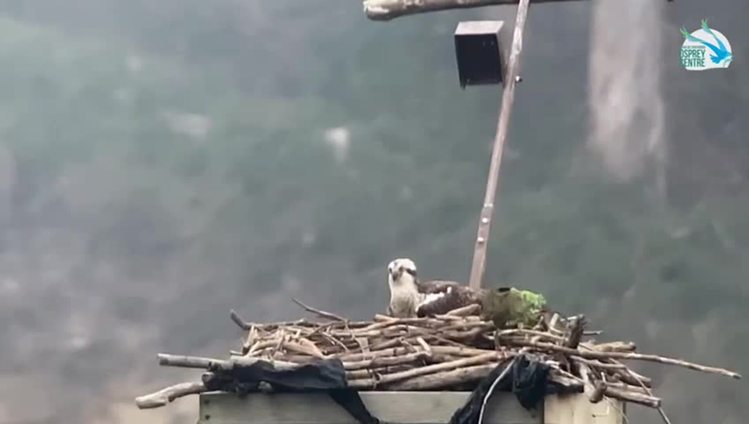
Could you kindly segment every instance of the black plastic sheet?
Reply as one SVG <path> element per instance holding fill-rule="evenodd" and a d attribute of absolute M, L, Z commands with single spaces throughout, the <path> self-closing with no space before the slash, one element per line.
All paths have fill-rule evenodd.
<path fill-rule="evenodd" d="M 268 362 L 259 362 L 248 367 L 237 368 L 230 371 L 216 370 L 203 381 L 209 391 L 217 390 L 236 393 L 243 395 L 254 392 L 271 390 L 275 392 L 324 392 L 329 394 L 333 400 L 347 411 L 361 424 L 386 424 L 369 412 L 356 390 L 348 388 L 343 363 L 337 359 L 330 359 L 304 365 L 292 370 L 277 370 Z M 523 407 L 527 409 L 535 409 L 546 395 L 557 391 L 548 379 L 550 368 L 545 363 L 537 361 L 526 355 L 521 355 L 512 360 L 499 364 L 472 392 L 466 404 L 454 413 L 449 422 L 451 424 L 477 424 L 484 401 L 491 387 L 507 367 L 511 367 L 494 388 L 494 392 L 512 392 Z"/>

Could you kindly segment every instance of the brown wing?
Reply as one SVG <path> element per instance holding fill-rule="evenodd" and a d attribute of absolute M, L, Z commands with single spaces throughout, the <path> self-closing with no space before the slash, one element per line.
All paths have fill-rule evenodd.
<path fill-rule="evenodd" d="M 436 291 L 425 294 L 425 299 L 417 308 L 417 316 L 426 316 L 444 314 L 452 310 L 474 303 L 480 304 L 480 294 L 463 285 L 455 283 L 438 286 L 444 290 L 437 290 L 438 285 L 433 285 L 430 287 Z"/>
<path fill-rule="evenodd" d="M 429 294 L 438 293 L 442 293 L 446 292 L 449 287 L 465 287 L 459 283 L 454 281 L 442 280 L 430 280 L 423 282 L 418 282 L 416 283 L 418 291 L 421 293 Z"/>

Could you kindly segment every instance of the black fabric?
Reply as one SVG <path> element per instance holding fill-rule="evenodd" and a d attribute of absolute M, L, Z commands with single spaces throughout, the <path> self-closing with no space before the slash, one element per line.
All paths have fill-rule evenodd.
<path fill-rule="evenodd" d="M 556 392 L 555 388 L 548 379 L 550 368 L 544 363 L 533 360 L 525 355 L 520 355 L 513 361 L 508 360 L 498 365 L 473 391 L 465 405 L 454 413 L 449 422 L 451 424 L 476 424 L 478 420 L 484 400 L 491 386 L 508 366 L 512 367 L 495 388 L 493 393 L 502 392 L 513 392 L 521 405 L 526 409 L 535 409 L 546 394 Z"/>
<path fill-rule="evenodd" d="M 263 390 L 262 385 L 270 386 L 270 390 L 277 392 L 327 392 L 335 402 L 341 406 L 361 424 L 386 424 L 375 417 L 368 411 L 356 390 L 348 388 L 343 363 L 337 359 L 328 359 L 301 366 L 292 370 L 276 370 L 271 363 L 260 361 L 248 367 L 239 367 L 230 371 L 215 369 L 202 380 L 209 391 L 217 390 L 238 393 L 242 395 Z M 558 392 L 548 378 L 550 369 L 546 364 L 536 361 L 525 355 L 520 355 L 513 361 L 506 361 L 498 365 L 473 391 L 466 404 L 452 415 L 449 424 L 476 424 L 480 414 L 484 398 L 494 382 L 506 368 L 512 364 L 508 372 L 495 388 L 494 392 L 513 392 L 522 406 L 527 409 L 536 408 L 545 395 Z"/>
<path fill-rule="evenodd" d="M 333 400 L 341 406 L 361 424 L 387 424 L 375 417 L 369 412 L 359 395 L 358 391 L 351 389 L 337 389 L 329 391 L 329 393 Z"/>
<path fill-rule="evenodd" d="M 278 370 L 269 362 L 260 361 L 248 367 L 239 367 L 228 371 L 216 369 L 202 380 L 209 391 L 217 390 L 236 393 L 243 395 L 253 392 L 261 391 L 264 384 L 270 386 L 270 390 L 277 392 L 327 392 L 334 401 L 342 407 L 361 424 L 383 424 L 368 411 L 356 390 L 348 388 L 343 363 L 338 359 L 328 359 L 301 366 L 292 370 Z"/>
<path fill-rule="evenodd" d="M 345 370 L 341 361 L 337 359 L 330 359 L 308 364 L 289 370 L 278 370 L 269 362 L 259 361 L 249 367 L 238 367 L 228 372 L 218 369 L 214 371 L 215 378 L 203 382 L 209 390 L 221 390 L 242 393 L 247 393 L 259 390 L 261 382 L 271 386 L 272 390 L 282 392 L 311 391 L 338 389 L 347 387 L 345 375 Z"/>
<path fill-rule="evenodd" d="M 523 355 L 516 358 L 511 370 L 512 380 L 512 390 L 523 407 L 527 409 L 534 409 L 545 396 L 548 385 L 549 366 L 542 362 L 529 360 L 527 356 Z"/>

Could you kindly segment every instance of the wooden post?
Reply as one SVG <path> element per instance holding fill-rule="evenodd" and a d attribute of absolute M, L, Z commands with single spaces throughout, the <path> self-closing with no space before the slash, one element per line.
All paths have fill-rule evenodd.
<path fill-rule="evenodd" d="M 502 102 L 492 154 L 483 207 L 481 211 L 470 276 L 469 287 L 476 289 L 480 288 L 485 270 L 486 255 L 497 190 L 499 185 L 500 168 L 503 149 L 507 136 L 512 108 L 514 101 L 515 86 L 521 81 L 518 76 L 519 68 L 519 58 L 522 48 L 524 26 L 527 18 L 530 0 L 519 0 L 510 55 L 508 61 L 508 68 L 502 98 Z"/>
<path fill-rule="evenodd" d="M 469 282 L 469 287 L 476 289 L 481 287 L 486 264 L 486 255 L 497 191 L 499 186 L 500 168 L 504 144 L 506 140 L 514 98 L 515 87 L 520 81 L 518 76 L 520 51 L 522 50 L 523 34 L 529 8 L 530 0 L 363 0 L 364 12 L 369 19 L 377 21 L 386 21 L 403 16 L 452 9 L 472 8 L 496 5 L 518 4 L 515 26 L 502 98 L 501 108 L 497 126 L 483 206 L 480 215 Z M 565 2 L 578 0 L 532 0 L 537 3 Z"/>

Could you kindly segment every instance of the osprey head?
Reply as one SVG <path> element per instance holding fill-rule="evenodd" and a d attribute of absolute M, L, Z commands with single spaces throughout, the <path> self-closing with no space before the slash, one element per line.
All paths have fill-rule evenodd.
<path fill-rule="evenodd" d="M 400 258 L 392 261 L 388 266 L 388 279 L 391 284 L 415 283 L 416 280 L 417 270 L 415 263 L 410 259 L 406 258 Z"/>

